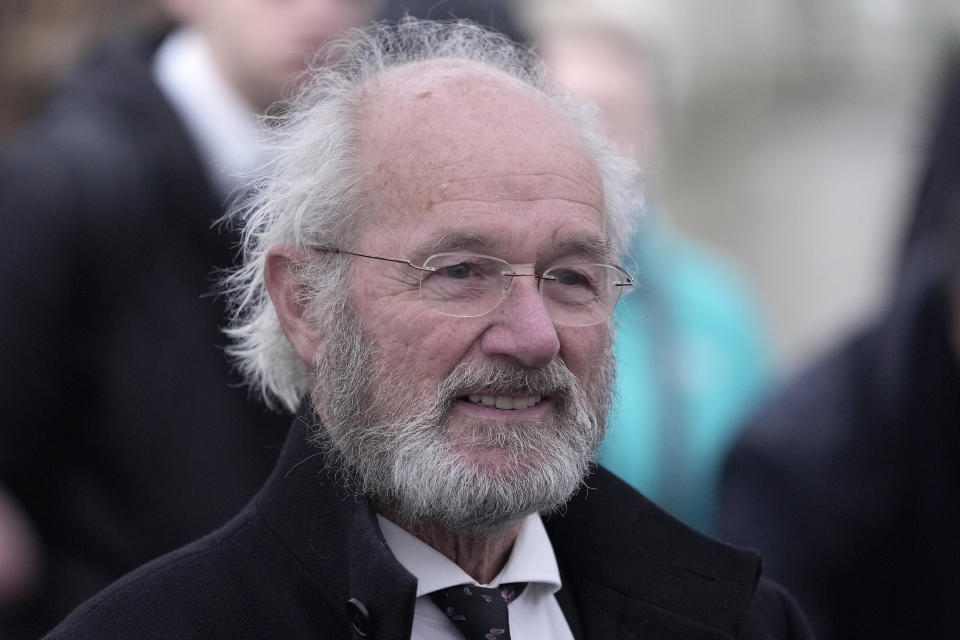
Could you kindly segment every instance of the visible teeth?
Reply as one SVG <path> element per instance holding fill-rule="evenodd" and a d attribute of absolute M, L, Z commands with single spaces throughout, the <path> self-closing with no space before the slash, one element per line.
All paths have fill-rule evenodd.
<path fill-rule="evenodd" d="M 472 403 L 504 410 L 517 410 L 533 406 L 541 402 L 542 396 L 537 395 L 533 396 L 512 396 L 477 394 L 470 394 L 466 397 Z"/>
<path fill-rule="evenodd" d="M 541 401 L 541 396 L 537 395 L 538 396 L 528 396 L 521 398 L 516 398 L 515 403 L 515 408 L 523 408 L 533 406 L 537 404 Z M 520 403 L 524 403 L 521 405 Z"/>

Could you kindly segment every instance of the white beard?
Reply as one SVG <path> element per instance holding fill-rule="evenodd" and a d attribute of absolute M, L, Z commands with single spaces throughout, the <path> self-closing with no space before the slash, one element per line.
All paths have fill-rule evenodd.
<path fill-rule="evenodd" d="M 542 368 L 523 367 L 506 358 L 471 366 L 461 361 L 441 383 L 432 397 L 417 398 L 412 381 L 375 357 L 372 342 L 353 310 L 347 306 L 336 315 L 328 334 L 332 338 L 317 359 L 311 400 L 325 423 L 314 431 L 314 442 L 331 453 L 355 490 L 387 508 L 402 525 L 415 526 L 428 523 L 465 534 L 484 535 L 528 514 L 552 511 L 565 503 L 587 474 L 604 433 L 615 369 L 612 354 L 607 348 L 596 382 L 587 391 L 559 359 Z M 447 425 L 456 397 L 476 387 L 511 394 L 550 396 L 552 410 L 547 416 L 526 422 L 487 420 L 460 416 L 465 428 L 455 442 L 450 440 Z M 461 451 L 497 449 L 502 460 L 494 469 L 477 464 Z"/>

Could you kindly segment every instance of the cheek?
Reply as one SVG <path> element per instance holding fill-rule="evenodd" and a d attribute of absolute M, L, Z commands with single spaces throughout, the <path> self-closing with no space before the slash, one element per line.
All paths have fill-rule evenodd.
<path fill-rule="evenodd" d="M 356 264 L 354 276 L 351 280 L 351 296 L 354 308 L 359 313 L 366 330 L 375 340 L 382 362 L 405 374 L 435 382 L 445 376 L 466 356 L 480 331 L 479 324 L 466 319 L 443 316 L 425 308 L 414 285 L 400 280 L 388 280 L 379 276 L 374 270 L 383 267 L 376 260 Z"/>
<path fill-rule="evenodd" d="M 368 328 L 377 346 L 378 360 L 391 371 L 410 381 L 411 385 L 423 394 L 432 394 L 439 383 L 452 371 L 455 366 L 467 357 L 475 340 L 469 329 L 461 319 L 448 318 L 431 312 L 405 314 L 401 309 L 385 309 L 370 318 L 375 330 Z"/>
<path fill-rule="evenodd" d="M 560 355 L 568 368 L 582 383 L 589 385 L 600 372 L 600 366 L 603 361 L 605 353 L 612 347 L 612 334 L 608 325 L 598 325 L 590 327 L 557 327 L 561 345 Z"/>

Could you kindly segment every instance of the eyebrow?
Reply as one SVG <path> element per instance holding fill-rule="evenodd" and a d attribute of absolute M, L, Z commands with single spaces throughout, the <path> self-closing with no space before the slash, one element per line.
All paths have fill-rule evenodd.
<path fill-rule="evenodd" d="M 576 236 L 560 239 L 554 246 L 554 255 L 559 256 L 564 256 L 574 254 L 584 254 L 597 257 L 598 259 L 609 260 L 612 253 L 612 245 L 609 239 L 606 235 L 600 236 L 588 235 L 590 236 Z"/>
<path fill-rule="evenodd" d="M 415 252 L 415 257 L 421 261 L 430 256 L 442 253 L 465 250 L 489 252 L 495 250 L 497 243 L 479 234 L 466 232 L 449 232 L 434 238 L 431 242 Z"/>

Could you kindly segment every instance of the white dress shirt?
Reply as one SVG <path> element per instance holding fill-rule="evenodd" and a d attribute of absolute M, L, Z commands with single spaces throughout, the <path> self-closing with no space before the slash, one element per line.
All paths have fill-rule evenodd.
<path fill-rule="evenodd" d="M 511 638 L 515 640 L 574 640 L 561 608 L 554 595 L 561 587 L 559 571 L 553 549 L 540 517 L 534 513 L 524 521 L 507 562 L 501 571 L 490 583 L 478 586 L 496 587 L 503 583 L 524 582 L 529 583 L 521 594 L 508 605 Z M 381 531 L 390 549 L 399 562 L 418 579 L 417 594 L 411 638 L 415 640 L 462 640 L 462 636 L 452 622 L 433 602 L 428 594 L 435 591 L 462 584 L 479 584 L 448 558 L 391 521 L 378 514 Z"/>
<path fill-rule="evenodd" d="M 264 144 L 263 127 L 255 109 L 227 83 L 217 67 L 207 44 L 199 33 L 187 27 L 172 33 L 162 42 L 153 59 L 153 78 L 183 121 L 197 148 L 214 188 L 225 198 L 240 192 L 269 157 Z"/>

